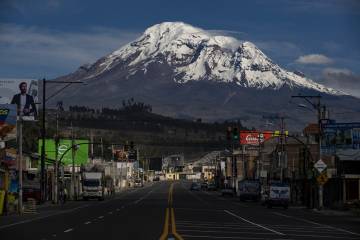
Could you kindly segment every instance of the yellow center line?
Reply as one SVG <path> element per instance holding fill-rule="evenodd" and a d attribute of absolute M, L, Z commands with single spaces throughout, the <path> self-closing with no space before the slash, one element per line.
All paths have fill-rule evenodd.
<path fill-rule="evenodd" d="M 168 206 L 166 209 L 165 217 L 165 221 L 163 231 L 161 237 L 160 235 L 160 240 L 166 240 L 169 234 L 169 228 L 171 225 L 171 234 L 178 240 L 183 240 L 183 238 L 177 233 L 176 228 L 175 217 L 174 210 L 172 206 L 173 200 L 173 183 L 172 183 L 169 188 L 168 197 Z"/>
<path fill-rule="evenodd" d="M 166 239 L 168 235 L 169 221 L 169 210 L 170 209 L 166 208 L 165 219 L 165 221 L 162 235 L 160 236 L 160 240 L 164 240 Z"/>
<path fill-rule="evenodd" d="M 183 238 L 177 233 L 176 228 L 175 217 L 174 210 L 175 209 L 171 208 L 171 217 L 172 233 L 177 240 L 183 240 Z"/>

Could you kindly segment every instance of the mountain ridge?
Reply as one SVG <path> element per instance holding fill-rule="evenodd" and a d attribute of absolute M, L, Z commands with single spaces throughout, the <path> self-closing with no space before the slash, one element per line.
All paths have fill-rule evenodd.
<path fill-rule="evenodd" d="M 286 85 L 291 88 L 298 87 L 309 88 L 322 92 L 335 95 L 348 95 L 345 93 L 316 83 L 302 75 L 284 70 L 280 66 L 276 64 L 251 42 L 246 41 L 242 42 L 234 38 L 226 36 L 213 36 L 206 31 L 181 22 L 166 22 L 149 27 L 139 38 L 106 56 L 96 63 L 98 71 L 86 77 L 86 79 L 95 77 L 119 65 L 126 63 L 129 69 L 129 76 L 134 74 L 138 71 L 142 71 L 146 74 L 148 65 L 156 61 L 167 64 L 174 68 L 173 82 L 184 83 L 191 81 L 208 80 L 222 82 L 234 82 L 241 86 L 261 89 L 266 88 L 278 89 Z"/>
<path fill-rule="evenodd" d="M 294 103 L 289 103 L 292 95 L 322 95 L 325 104 L 336 109 L 351 111 L 356 116 L 360 116 L 360 100 L 341 92 L 316 83 L 306 78 L 300 73 L 294 73 L 283 70 L 250 42 L 242 42 L 239 47 L 232 43 L 233 38 L 214 38 L 203 30 L 195 34 L 198 29 L 183 23 L 175 23 L 186 29 L 175 29 L 175 33 L 170 35 L 170 30 L 163 30 L 175 25 L 168 23 L 153 26 L 147 29 L 143 35 L 136 40 L 91 64 L 82 66 L 75 72 L 58 78 L 57 80 L 70 81 L 84 81 L 88 85 L 80 87 L 71 86 L 71 91 L 65 91 L 57 99 L 63 98 L 66 105 L 78 104 L 99 107 L 113 107 L 120 106 L 123 99 L 134 98 L 145 103 L 152 105 L 154 112 L 172 117 L 201 118 L 205 121 L 214 121 L 238 118 L 248 121 L 247 127 L 260 126 L 263 116 L 281 113 L 287 113 L 293 126 L 302 126 L 313 119 L 313 113 L 306 114 L 295 107 Z M 240 74 L 238 79 L 233 79 L 234 73 Z M 184 48 L 184 42 L 194 49 Z M 159 43 L 153 39 L 161 39 L 165 41 Z M 237 61 L 230 61 L 235 54 Z M 221 49 L 220 44 L 227 47 Z M 207 44 L 210 41 L 217 44 Z M 150 34 L 154 35 L 152 40 Z"/>

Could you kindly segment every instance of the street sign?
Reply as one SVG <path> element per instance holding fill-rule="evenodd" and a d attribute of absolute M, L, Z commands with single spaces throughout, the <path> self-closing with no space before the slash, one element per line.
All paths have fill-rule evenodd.
<path fill-rule="evenodd" d="M 317 177 L 317 181 L 319 185 L 323 185 L 328 181 L 328 177 L 326 172 L 325 172 L 321 174 Z"/>
<path fill-rule="evenodd" d="M 316 168 L 320 174 L 321 173 L 326 169 L 327 166 L 321 159 L 314 164 L 314 168 Z"/>

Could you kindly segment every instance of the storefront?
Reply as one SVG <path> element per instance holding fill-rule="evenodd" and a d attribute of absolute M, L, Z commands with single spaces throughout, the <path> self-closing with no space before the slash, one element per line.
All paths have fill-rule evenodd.
<path fill-rule="evenodd" d="M 5 168 L 1 167 L 0 168 L 0 215 L 2 215 L 4 210 L 6 192 L 7 180 L 7 176 Z"/>
<path fill-rule="evenodd" d="M 360 175 L 346 175 L 344 176 L 343 185 L 343 201 L 346 203 L 355 201 L 360 200 Z"/>

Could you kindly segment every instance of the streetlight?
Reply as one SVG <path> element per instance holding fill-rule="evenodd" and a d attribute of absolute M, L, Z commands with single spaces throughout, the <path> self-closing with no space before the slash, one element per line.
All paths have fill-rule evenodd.
<path fill-rule="evenodd" d="M 314 96 L 305 96 L 300 95 L 296 96 L 290 96 L 293 98 L 301 98 L 303 99 L 307 102 L 317 111 L 318 129 L 318 136 L 319 138 L 318 142 L 319 158 L 321 161 L 321 129 L 322 111 L 321 101 L 320 103 L 321 96 L 320 95 Z M 318 194 L 319 202 L 319 209 L 321 210 L 323 207 L 323 185 L 321 184 L 319 184 Z M 299 106 L 309 109 L 308 108 L 307 106 L 303 104 L 299 104 Z M 310 99 L 317 99 L 317 102 L 315 103 L 309 100 Z M 323 106 L 323 107 L 325 111 L 325 106 Z"/>
<path fill-rule="evenodd" d="M 41 198 L 41 202 L 44 202 L 46 199 L 46 191 L 45 172 L 45 140 L 46 134 L 45 121 L 46 105 L 46 101 L 47 101 L 58 94 L 66 88 L 73 84 L 77 84 L 79 83 L 83 84 L 85 82 L 79 81 L 51 81 L 45 79 L 45 78 L 41 81 L 43 82 L 42 101 L 42 127 L 41 136 L 42 140 L 41 155 L 41 167 L 40 165 L 41 171 L 40 186 Z M 56 84 L 67 84 L 47 98 L 46 97 L 46 85 L 47 83 Z"/>

